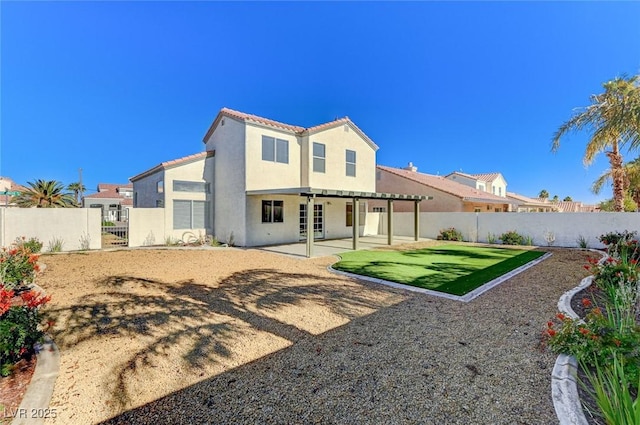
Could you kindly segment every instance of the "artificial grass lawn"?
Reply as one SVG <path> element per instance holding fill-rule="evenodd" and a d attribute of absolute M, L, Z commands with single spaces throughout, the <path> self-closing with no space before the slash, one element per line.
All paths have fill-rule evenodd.
<path fill-rule="evenodd" d="M 340 254 L 342 260 L 332 266 L 336 269 L 353 273 L 461 296 L 488 282 L 545 254 L 538 251 L 456 245 L 444 245 L 435 247 L 409 251 L 351 251 Z"/>

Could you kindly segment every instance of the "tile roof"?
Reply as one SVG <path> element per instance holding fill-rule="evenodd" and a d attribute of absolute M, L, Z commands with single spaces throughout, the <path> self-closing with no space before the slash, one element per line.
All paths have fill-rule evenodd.
<path fill-rule="evenodd" d="M 498 178 L 502 174 L 498 172 L 490 173 L 470 174 L 459 171 L 455 171 L 445 176 L 448 177 L 452 175 L 458 175 L 472 179 L 479 180 L 487 182 L 491 182 Z"/>
<path fill-rule="evenodd" d="M 133 184 L 131 183 L 119 184 L 115 184 L 99 183 L 98 186 L 98 190 L 99 192 L 106 191 L 116 191 L 120 188 L 126 188 L 133 189 Z"/>
<path fill-rule="evenodd" d="M 491 173 L 487 173 L 473 174 L 472 176 L 479 180 L 482 180 L 487 182 L 491 182 L 495 180 L 499 177 L 501 177 L 501 173 L 495 172 Z"/>
<path fill-rule="evenodd" d="M 187 163 L 191 162 L 208 157 L 215 156 L 215 151 L 205 151 L 199 153 L 168 161 L 163 162 L 139 174 L 134 176 L 129 179 L 132 182 L 141 178 L 149 175 L 164 169 L 170 168 Z"/>
<path fill-rule="evenodd" d="M 507 192 L 507 197 L 513 199 L 521 204 L 525 204 L 529 206 L 534 206 L 548 208 L 553 208 L 554 205 L 540 201 L 539 198 L 532 198 L 519 194 L 512 192 Z"/>
<path fill-rule="evenodd" d="M 291 125 L 283 123 L 273 120 L 261 117 L 251 114 L 244 113 L 239 111 L 233 110 L 225 107 L 221 109 L 219 115 L 223 115 L 238 119 L 244 121 L 251 121 L 274 127 L 289 130 L 295 132 L 301 132 L 305 130 L 303 127 Z"/>
<path fill-rule="evenodd" d="M 220 111 L 204 136 L 203 141 L 205 144 L 221 120 L 225 116 L 245 122 L 253 122 L 283 130 L 290 131 L 300 136 L 306 134 L 310 134 L 332 128 L 340 125 L 347 124 L 352 128 L 368 143 L 377 150 L 378 146 L 358 127 L 352 122 L 348 116 L 342 118 L 338 118 L 332 121 L 307 128 L 288 124 L 250 114 L 245 113 L 224 107 Z"/>
<path fill-rule="evenodd" d="M 109 190 L 110 191 L 103 191 L 92 194 L 86 195 L 83 197 L 86 199 L 127 199 L 117 191 L 113 191 Z"/>
<path fill-rule="evenodd" d="M 475 200 L 490 203 L 500 203 L 504 204 L 509 203 L 508 199 L 482 191 L 475 189 L 471 187 L 446 178 L 447 177 L 426 174 L 412 171 L 379 165 L 378 169 L 388 172 L 424 185 L 458 197 L 463 200 Z"/>

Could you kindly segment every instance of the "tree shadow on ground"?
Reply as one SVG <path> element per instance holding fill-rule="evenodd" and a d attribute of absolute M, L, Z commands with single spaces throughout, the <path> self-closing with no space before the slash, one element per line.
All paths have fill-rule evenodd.
<path fill-rule="evenodd" d="M 127 383 L 140 378 L 144 368 L 152 363 L 154 356 L 163 356 L 176 345 L 183 344 L 186 348 L 181 355 L 188 366 L 195 370 L 233 356 L 233 339 L 248 325 L 255 330 L 268 333 L 287 340 L 293 343 L 314 336 L 300 327 L 275 318 L 279 309 L 311 302 L 320 306 L 327 312 L 349 320 L 362 315 L 364 310 L 373 311 L 388 304 L 371 296 L 373 289 L 363 287 L 345 280 L 345 285 L 336 285 L 324 276 L 309 274 L 285 273 L 275 269 L 258 269 L 234 273 L 224 278 L 217 287 L 189 280 L 166 282 L 126 275 L 111 275 L 94 282 L 101 291 L 83 298 L 70 307 L 49 308 L 46 315 L 60 324 L 53 332 L 54 339 L 63 351 L 85 342 L 100 341 L 115 337 L 149 341 L 144 346 L 113 366 L 113 375 L 117 378 L 111 390 L 109 403 L 119 410 L 131 405 L 132 395 Z"/>

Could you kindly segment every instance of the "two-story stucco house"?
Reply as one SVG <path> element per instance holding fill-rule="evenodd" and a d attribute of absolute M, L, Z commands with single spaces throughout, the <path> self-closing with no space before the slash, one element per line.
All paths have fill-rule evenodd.
<path fill-rule="evenodd" d="M 163 163 L 131 178 L 134 189 L 134 207 L 164 207 L 177 237 L 185 228 L 202 231 L 224 240 L 232 239 L 239 246 L 254 246 L 294 242 L 304 239 L 335 238 L 363 235 L 367 199 L 393 199 L 394 195 L 376 193 L 376 153 L 378 146 L 347 117 L 309 128 L 286 124 L 257 116 L 222 108 L 204 136 L 205 149 L 202 153 Z M 416 203 L 425 197 L 397 195 L 403 199 L 413 199 Z M 307 227 L 314 230 L 311 235 L 307 231 Z"/>
<path fill-rule="evenodd" d="M 506 187 L 507 187 L 507 183 L 501 173 L 496 172 L 492 173 L 474 174 L 468 174 L 460 172 L 452 172 L 444 178 L 475 188 L 475 189 L 501 197 L 506 198 L 507 194 Z"/>

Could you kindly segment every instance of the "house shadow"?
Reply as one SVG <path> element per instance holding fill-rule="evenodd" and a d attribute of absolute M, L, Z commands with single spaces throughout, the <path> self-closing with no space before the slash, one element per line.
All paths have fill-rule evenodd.
<path fill-rule="evenodd" d="M 344 285 L 338 285 L 324 276 L 301 273 L 285 273 L 275 269 L 264 268 L 233 273 L 220 281 L 218 286 L 207 285 L 191 280 L 167 282 L 128 275 L 112 275 L 94 282 L 102 291 L 83 298 L 72 306 L 47 309 L 47 317 L 62 323 L 52 335 L 62 352 L 84 343 L 101 343 L 110 338 L 128 338 L 144 345 L 111 364 L 111 375 L 115 380 L 104 389 L 110 393 L 108 403 L 116 412 L 132 407 L 134 395 L 130 382 L 145 380 L 146 371 L 155 360 L 181 344 L 180 359 L 192 372 L 216 364 L 224 372 L 238 351 L 237 342 L 238 334 L 245 335 L 248 327 L 251 331 L 277 337 L 278 341 L 286 340 L 289 345 L 314 338 L 332 327 L 310 330 L 289 315 L 283 320 L 278 313 L 284 309 L 301 311 L 311 304 L 324 314 L 341 318 L 339 325 L 389 305 L 389 294 L 346 280 Z M 216 320 L 206 320 L 214 315 Z"/>

